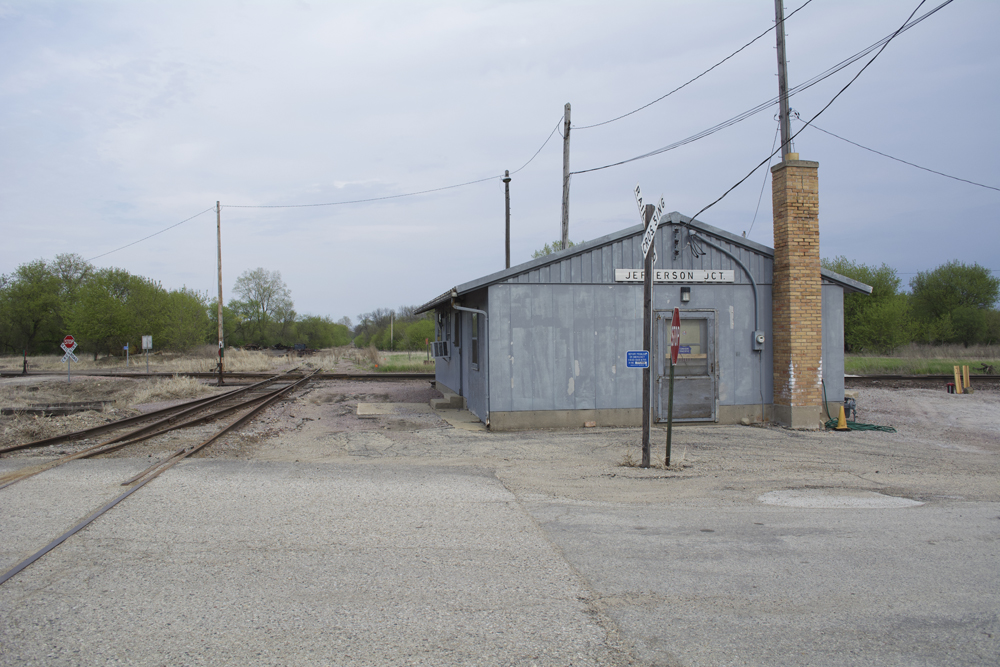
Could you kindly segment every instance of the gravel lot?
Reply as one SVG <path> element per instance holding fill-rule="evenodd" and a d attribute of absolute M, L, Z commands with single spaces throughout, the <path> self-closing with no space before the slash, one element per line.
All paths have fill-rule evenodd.
<path fill-rule="evenodd" d="M 859 389 L 859 421 L 895 426 L 899 432 L 824 433 L 753 427 L 685 426 L 674 432 L 675 466 L 645 470 L 620 464 L 640 453 L 637 428 L 499 433 L 465 431 L 422 409 L 358 418 L 358 403 L 420 403 L 437 394 L 426 382 L 326 382 L 269 411 L 257 426 L 157 479 L 0 588 L 0 665 L 182 664 L 495 665 L 980 665 L 1000 663 L 1000 553 L 1000 393 L 985 391 L 963 397 L 925 389 Z M 0 570 L 8 569 L 120 490 L 120 481 L 149 464 L 146 457 L 75 462 L 0 491 Z M 0 475 L 29 463 L 30 457 L 0 458 Z M 662 457 L 663 431 L 654 432 L 654 461 Z"/>

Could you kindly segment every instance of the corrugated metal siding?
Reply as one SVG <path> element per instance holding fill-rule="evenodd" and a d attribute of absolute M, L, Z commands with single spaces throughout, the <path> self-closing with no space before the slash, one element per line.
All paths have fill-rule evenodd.
<path fill-rule="evenodd" d="M 822 348 L 823 380 L 826 390 L 826 400 L 830 402 L 842 402 L 844 398 L 844 345 L 843 288 L 837 285 L 825 284 L 821 288 L 822 310 Z M 826 412 L 822 411 L 822 418 L 826 420 Z M 838 414 L 831 414 L 831 417 L 836 418 Z"/>
<path fill-rule="evenodd" d="M 489 345 L 492 351 L 490 410 L 498 411 L 552 410 L 641 407 L 641 370 L 626 368 L 625 352 L 642 348 L 642 287 L 636 284 L 600 285 L 554 285 L 501 283 L 489 287 L 491 322 Z M 752 289 L 747 285 L 692 285 L 691 302 L 680 304 L 680 285 L 657 285 L 654 289 L 653 309 L 667 312 L 676 306 L 686 310 L 713 310 L 716 314 L 719 405 L 748 405 L 771 401 L 773 380 L 770 344 L 761 356 L 750 349 L 754 321 Z M 760 286 L 761 327 L 771 341 L 770 286 Z"/>
<path fill-rule="evenodd" d="M 505 282 L 517 284 L 614 284 L 614 269 L 640 269 L 643 265 L 641 246 L 642 235 L 638 233 L 579 254 L 508 278 Z M 659 260 L 655 268 L 662 269 L 711 269 L 736 270 L 736 284 L 749 284 L 748 280 L 736 262 L 724 253 L 707 245 L 702 246 L 705 254 L 697 258 L 685 247 L 677 261 L 673 259 L 673 224 L 664 224 L 659 227 L 654 241 Z M 737 256 L 752 274 L 758 284 L 771 284 L 773 259 L 752 249 L 735 244 L 705 232 L 697 232 Z M 681 235 L 682 245 L 687 237 L 687 229 L 682 227 Z"/>
<path fill-rule="evenodd" d="M 491 411 L 570 410 L 641 407 L 641 372 L 625 368 L 625 351 L 641 347 L 641 291 L 632 286 L 505 284 L 492 285 L 489 289 L 491 314 L 490 345 L 492 356 Z"/>

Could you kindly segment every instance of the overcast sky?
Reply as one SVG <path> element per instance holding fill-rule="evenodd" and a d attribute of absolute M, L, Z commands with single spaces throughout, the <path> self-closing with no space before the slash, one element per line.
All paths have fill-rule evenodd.
<path fill-rule="evenodd" d="M 280 271 L 300 313 L 352 317 L 375 308 L 422 304 L 453 286 L 504 268 L 504 196 L 499 174 L 524 166 L 560 121 L 565 103 L 572 103 L 571 169 L 582 170 L 630 158 L 678 141 L 765 102 L 777 94 L 774 31 L 682 91 L 614 123 L 583 129 L 649 103 L 715 64 L 774 24 L 772 0 L 623 2 L 371 2 L 295 1 L 33 2 L 0 2 L 0 274 L 26 262 L 69 252 L 157 280 L 165 286 L 217 293 L 215 210 L 124 250 L 112 251 L 222 203 L 224 295 L 228 302 L 237 275 L 257 267 Z M 978 183 L 1000 188 L 1000 48 L 1000 4 L 994 0 L 957 0 L 897 38 L 815 122 L 819 127 L 884 153 Z M 807 128 L 794 143 L 802 159 L 819 161 L 821 254 L 894 267 L 904 280 L 953 259 L 1000 269 L 1000 192 L 926 173 Z M 647 199 L 664 195 L 667 210 L 692 215 L 726 191 L 771 152 L 777 126 L 775 106 L 706 138 L 654 157 L 571 178 L 570 238 L 590 240 L 638 223 L 632 188 L 639 182 Z M 918 4 L 917 0 L 813 0 L 786 23 L 790 86 L 803 82 L 897 30 Z M 560 233 L 562 141 L 558 133 L 512 181 L 512 264 L 523 262 Z M 699 219 L 772 246 L 769 173 L 763 168 Z M 860 70 L 867 58 L 790 99 L 803 120 L 812 117 Z M 486 178 L 485 183 L 372 203 L 292 208 L 236 208 L 241 205 L 319 204 L 404 194 Z M 787 0 L 786 16 L 806 2 Z M 933 0 L 918 9 L 918 16 L 941 3 Z"/>

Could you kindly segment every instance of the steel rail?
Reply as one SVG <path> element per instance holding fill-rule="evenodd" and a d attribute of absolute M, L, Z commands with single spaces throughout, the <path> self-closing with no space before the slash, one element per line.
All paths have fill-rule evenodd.
<path fill-rule="evenodd" d="M 88 436 L 95 435 L 160 416 L 177 410 L 184 407 L 203 403 L 216 397 L 201 398 L 140 415 L 119 420 L 106 424 L 23 444 L 0 448 L 0 454 L 27 448 L 39 447 L 77 439 L 81 439 Z"/>
<path fill-rule="evenodd" d="M 154 477 L 158 475 L 181 460 L 188 457 L 204 448 L 230 431 L 240 427 L 287 393 L 310 380 L 319 370 L 282 389 L 275 392 L 262 403 L 234 421 L 207 440 L 196 446 L 180 450 L 172 456 L 155 464 L 122 484 L 124 486 L 134 483 L 155 472 Z"/>
<path fill-rule="evenodd" d="M 435 372 L 400 372 L 398 373 L 322 373 L 315 379 L 328 380 L 374 381 L 383 380 L 387 381 L 408 380 L 435 380 Z M 204 372 L 144 373 L 117 373 L 111 374 L 104 372 L 96 373 L 74 371 L 74 376 L 78 375 L 86 377 L 143 378 L 170 377 L 177 376 L 201 379 L 218 379 L 218 372 Z M 269 375 L 268 370 L 259 372 L 226 372 L 223 377 L 227 381 L 254 378 Z M 65 376 L 65 372 L 51 371 L 29 372 L 28 377 L 59 376 Z M 20 371 L 15 372 L 0 372 L 0 377 L 25 377 Z"/>
<path fill-rule="evenodd" d="M 209 439 L 197 446 L 186 450 L 181 450 L 175 455 L 145 471 L 122 485 L 136 484 L 129 489 L 96 510 L 44 547 L 19 563 L 2 575 L 0 575 L 0 585 L 2 585 L 61 544 L 174 465 L 189 456 L 199 451 L 223 435 L 237 428 L 275 401 L 283 394 L 311 379 L 320 370 L 318 370 L 278 392 L 265 403 L 236 420 Z"/>
<path fill-rule="evenodd" d="M 30 467 L 8 474 L 0 485 L 1 490 L 18 482 L 72 461 L 113 452 L 130 445 L 150 439 L 171 431 L 185 428 L 215 420 L 269 398 L 285 389 L 281 389 L 245 400 L 233 406 L 226 407 L 206 415 L 178 424 L 173 424 L 154 432 L 149 432 L 147 428 L 140 429 L 124 436 L 103 442 L 85 449 L 36 466 Z M 231 398 L 235 392 L 226 395 Z M 198 406 L 199 411 L 205 406 Z M 130 438 L 137 433 L 138 437 Z M 258 383 L 257 387 L 266 383 Z"/>
<path fill-rule="evenodd" d="M 208 397 L 197 399 L 144 414 L 119 420 L 106 424 L 74 432 L 27 443 L 0 448 L 0 454 L 23 449 L 40 447 L 76 439 L 80 439 L 148 420 L 165 414 L 170 416 L 150 426 L 162 423 L 178 416 L 203 408 L 216 402 L 237 396 L 254 388 L 277 380 L 296 371 L 296 368 L 243 388 Z M 117 441 L 113 439 L 101 444 Z M 176 414 L 178 410 L 184 411 Z"/>

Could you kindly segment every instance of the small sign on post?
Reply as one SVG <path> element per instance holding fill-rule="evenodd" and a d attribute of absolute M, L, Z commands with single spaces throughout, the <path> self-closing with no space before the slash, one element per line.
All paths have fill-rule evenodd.
<path fill-rule="evenodd" d="M 626 352 L 626 364 L 628 368 L 649 368 L 649 352 L 645 350 L 631 350 Z"/>
<path fill-rule="evenodd" d="M 669 468 L 671 456 L 672 424 L 673 394 L 674 386 L 675 368 L 680 350 L 680 334 L 681 336 L 679 308 L 674 307 L 671 322 L 670 349 L 670 365 L 668 399 L 668 413 L 665 460 L 665 466 Z"/>
<path fill-rule="evenodd" d="M 62 362 L 67 364 L 67 380 L 69 384 L 71 381 L 71 362 L 80 360 L 72 353 L 77 348 L 77 343 L 72 335 L 67 335 L 64 338 L 60 346 L 65 353 L 61 360 Z"/>
<path fill-rule="evenodd" d="M 147 370 L 147 375 L 149 372 L 149 351 L 152 350 L 152 335 L 142 335 L 142 349 L 145 353 Z"/>

